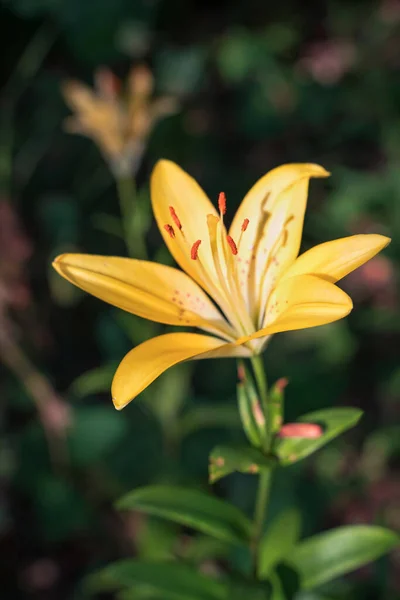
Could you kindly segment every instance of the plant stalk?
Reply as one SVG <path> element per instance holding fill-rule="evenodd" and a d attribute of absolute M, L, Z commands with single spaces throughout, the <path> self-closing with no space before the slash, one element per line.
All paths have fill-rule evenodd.
<path fill-rule="evenodd" d="M 124 236 L 128 254 L 129 256 L 140 259 L 147 259 L 147 253 L 142 233 L 133 221 L 134 215 L 134 205 L 136 194 L 136 188 L 134 179 L 130 176 L 122 176 L 116 177 L 116 182 L 121 214 Z"/>
<path fill-rule="evenodd" d="M 272 475 L 272 469 L 265 469 L 260 474 L 255 506 L 255 510 L 253 524 L 253 532 L 251 542 L 251 550 L 253 562 L 252 566 L 254 577 L 257 578 L 260 539 L 261 541 L 263 530 L 269 500 Z M 256 381 L 262 405 L 264 409 L 264 414 L 268 414 L 267 408 L 268 402 L 268 390 L 266 377 L 262 360 L 260 356 L 253 356 L 251 360 Z M 270 454 L 272 441 L 270 423 L 267 422 L 267 444 L 263 451 Z"/>

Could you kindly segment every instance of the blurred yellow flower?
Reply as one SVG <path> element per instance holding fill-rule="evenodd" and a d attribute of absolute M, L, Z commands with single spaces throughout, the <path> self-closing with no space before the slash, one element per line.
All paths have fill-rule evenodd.
<path fill-rule="evenodd" d="M 326 324 L 346 316 L 352 310 L 352 300 L 335 283 L 375 255 L 389 243 L 390 239 L 379 234 L 356 235 L 320 244 L 298 257 L 310 178 L 329 176 L 323 168 L 314 164 L 289 164 L 274 169 L 261 178 L 246 195 L 235 216 L 228 233 L 224 223 L 226 199 L 222 192 L 218 198 L 218 212 L 195 180 L 174 163 L 162 159 L 156 166 L 150 179 L 153 209 L 160 231 L 172 255 L 185 272 L 160 264 L 133 259 L 75 254 L 65 254 L 55 258 L 54 267 L 67 280 L 95 296 L 131 313 L 163 324 L 198 327 L 210 334 L 170 333 L 150 339 L 129 352 L 119 365 L 112 384 L 113 403 L 119 409 L 123 408 L 166 369 L 187 359 L 235 356 L 250 357 L 262 352 L 271 334 Z"/>
<path fill-rule="evenodd" d="M 178 107 L 177 101 L 169 96 L 153 99 L 154 79 L 148 67 L 141 65 L 132 68 L 127 79 L 126 89 L 123 90 L 120 80 L 108 69 L 104 68 L 97 71 L 95 75 L 95 88 L 93 89 L 78 81 L 69 81 L 64 84 L 62 89 L 65 100 L 75 114 L 65 120 L 65 127 L 68 132 L 82 134 L 92 139 L 99 147 L 114 173 L 119 176 L 133 174 L 136 170 L 150 133 L 157 120 L 176 111 Z"/>

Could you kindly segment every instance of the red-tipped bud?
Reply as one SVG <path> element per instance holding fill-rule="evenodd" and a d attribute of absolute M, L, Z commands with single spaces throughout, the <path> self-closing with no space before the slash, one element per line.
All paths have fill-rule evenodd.
<path fill-rule="evenodd" d="M 244 366 L 241 364 L 239 364 L 237 368 L 237 372 L 240 383 L 244 381 L 246 377 L 245 370 Z"/>
<path fill-rule="evenodd" d="M 275 383 L 275 388 L 276 388 L 278 392 L 282 393 L 287 386 L 289 382 L 287 378 L 279 378 Z"/>
<path fill-rule="evenodd" d="M 198 250 L 201 243 L 201 240 L 197 240 L 192 246 L 191 251 L 191 258 L 192 260 L 196 260 L 198 255 Z"/>
<path fill-rule="evenodd" d="M 245 232 L 249 224 L 249 219 L 247 218 L 245 218 L 242 224 L 241 228 L 242 232 Z"/>
<path fill-rule="evenodd" d="M 165 223 L 164 228 L 170 236 L 171 238 L 175 238 L 175 234 L 174 230 L 172 226 L 168 224 L 166 224 Z"/>
<path fill-rule="evenodd" d="M 218 201 L 218 205 L 221 215 L 225 215 L 226 213 L 226 197 L 224 192 L 222 192 L 219 194 Z"/>
<path fill-rule="evenodd" d="M 320 425 L 309 423 L 288 423 L 282 426 L 278 434 L 279 438 L 298 438 L 315 439 L 320 437 L 323 435 L 323 431 Z"/>
<path fill-rule="evenodd" d="M 237 255 L 238 252 L 237 247 L 232 237 L 228 235 L 227 236 L 226 240 L 227 238 L 228 245 L 229 245 L 233 255 Z"/>
<path fill-rule="evenodd" d="M 256 423 L 261 427 L 265 426 L 265 417 L 263 411 L 261 407 L 260 402 L 257 401 L 255 405 L 254 404 L 253 412 Z"/>
<path fill-rule="evenodd" d="M 171 217 L 173 220 L 175 224 L 180 230 L 182 229 L 182 225 L 177 215 L 173 206 L 169 206 L 169 209 Z"/>

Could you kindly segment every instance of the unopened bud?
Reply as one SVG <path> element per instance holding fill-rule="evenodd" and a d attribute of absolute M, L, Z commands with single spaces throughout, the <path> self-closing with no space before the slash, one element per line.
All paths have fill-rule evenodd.
<path fill-rule="evenodd" d="M 279 378 L 275 383 L 275 387 L 281 394 L 283 391 L 287 386 L 289 382 L 287 378 Z"/>
<path fill-rule="evenodd" d="M 265 424 L 265 417 L 259 401 L 258 401 L 254 404 L 253 411 L 254 417 L 256 422 L 259 427 L 263 427 Z"/>
<path fill-rule="evenodd" d="M 309 423 L 288 423 L 282 426 L 278 434 L 279 438 L 296 438 L 315 439 L 320 437 L 323 435 L 323 431 L 320 425 Z"/>
<path fill-rule="evenodd" d="M 239 364 L 237 368 L 237 372 L 239 381 L 243 382 L 245 379 L 246 378 L 245 369 L 243 365 L 244 364 Z"/>

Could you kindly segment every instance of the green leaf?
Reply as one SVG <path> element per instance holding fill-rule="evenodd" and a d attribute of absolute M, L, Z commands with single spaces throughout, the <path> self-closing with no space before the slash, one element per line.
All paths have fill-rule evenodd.
<path fill-rule="evenodd" d="M 398 545 L 400 540 L 399 536 L 387 529 L 378 526 L 357 525 L 342 527 L 322 533 L 307 539 L 296 546 L 289 558 L 291 563 L 300 573 L 302 588 L 306 589 L 321 585 L 335 578 L 343 575 L 377 559 Z"/>
<path fill-rule="evenodd" d="M 172 486 L 155 485 L 135 490 L 126 495 L 116 503 L 117 509 L 122 510 L 134 509 L 145 513 L 164 518 L 195 529 L 218 539 L 235 544 L 248 543 L 251 530 L 251 523 L 241 511 L 229 503 L 198 490 Z"/>
<path fill-rule="evenodd" d="M 140 594 L 146 593 L 150 596 L 158 595 L 165 600 L 225 600 L 227 597 L 225 584 L 209 578 L 201 574 L 195 569 L 186 565 L 177 563 L 162 563 L 133 560 L 129 559 L 116 562 L 97 573 L 89 577 L 88 582 L 89 588 L 94 591 L 106 591 L 110 590 L 128 588 L 128 592 L 124 594 L 124 598 L 135 597 L 134 592 Z"/>
<path fill-rule="evenodd" d="M 244 29 L 240 29 L 231 31 L 220 40 L 217 55 L 217 63 L 222 76 L 227 82 L 232 83 L 240 82 L 253 70 L 260 55 L 258 46 L 255 40 L 256 38 Z"/>
<path fill-rule="evenodd" d="M 147 517 L 141 524 L 135 533 L 135 547 L 137 552 L 137 556 L 144 560 L 161 561 L 173 559 L 175 554 L 179 525 L 154 517 Z"/>
<path fill-rule="evenodd" d="M 114 235 L 120 239 L 124 239 L 124 233 L 120 218 L 103 213 L 98 213 L 93 215 L 92 219 L 92 223 L 93 227 L 109 235 Z"/>
<path fill-rule="evenodd" d="M 224 542 L 219 541 L 204 535 L 199 535 L 195 536 L 191 536 L 190 539 L 186 539 L 184 545 L 180 550 L 179 555 L 186 562 L 198 564 L 207 560 L 221 559 L 222 558 L 226 559 L 231 553 L 231 546 Z"/>
<path fill-rule="evenodd" d="M 275 442 L 274 451 L 278 456 L 282 465 L 286 465 L 294 463 L 308 456 L 346 430 L 356 425 L 363 413 L 361 410 L 354 408 L 341 408 L 325 409 L 309 413 L 300 417 L 296 422 L 304 422 L 313 423 L 321 425 L 324 431 L 322 436 L 314 439 L 296 438 L 277 438 Z"/>
<path fill-rule="evenodd" d="M 123 416 L 111 406 L 100 406 L 80 407 L 75 410 L 73 424 L 69 432 L 68 442 L 71 458 L 76 465 L 82 466 L 86 466 L 103 458 L 106 454 L 112 450 L 115 446 L 127 432 L 127 423 Z"/>
<path fill-rule="evenodd" d="M 178 421 L 177 426 L 177 431 L 182 438 L 198 430 L 206 428 L 217 428 L 221 427 L 230 429 L 240 427 L 241 425 L 236 407 L 226 404 L 218 404 L 214 403 L 210 406 L 204 405 L 199 405 L 189 409 Z"/>
<path fill-rule="evenodd" d="M 270 582 L 262 582 L 250 581 L 242 579 L 232 579 L 227 585 L 229 589 L 225 600 L 243 600 L 243 598 L 247 598 L 250 600 L 270 600 L 271 598 L 272 587 Z"/>
<path fill-rule="evenodd" d="M 73 382 L 69 391 L 75 397 L 80 399 L 87 396 L 102 393 L 110 393 L 112 380 L 118 365 L 117 362 L 112 361 L 112 362 L 90 370 L 77 377 Z"/>
<path fill-rule="evenodd" d="M 298 509 L 291 508 L 280 513 L 270 526 L 260 541 L 258 565 L 258 574 L 261 579 L 266 579 L 274 567 L 281 561 L 285 559 L 297 542 L 300 535 L 301 518 Z"/>
<path fill-rule="evenodd" d="M 277 567 L 275 572 L 271 574 L 270 580 L 272 585 L 273 590 L 271 600 L 295 600 L 295 599 L 300 588 L 300 581 L 298 573 L 291 567 L 281 562 Z"/>
<path fill-rule="evenodd" d="M 70 483 L 49 474 L 38 478 L 36 490 L 32 490 L 37 524 L 44 542 L 60 543 L 71 538 L 71 536 L 87 531 L 93 524 L 93 516 L 90 506 Z"/>
<path fill-rule="evenodd" d="M 246 473 L 257 474 L 261 471 L 277 465 L 277 460 L 273 457 L 267 457 L 258 450 L 247 446 L 219 445 L 213 449 L 210 455 L 209 474 L 209 479 L 212 484 L 218 480 L 236 471 Z"/>
<path fill-rule="evenodd" d="M 152 410 L 165 430 L 169 432 L 173 438 L 177 426 L 176 422 L 178 419 L 182 408 L 190 392 L 190 388 L 193 365 L 189 363 L 178 365 L 173 369 L 168 370 L 155 384 L 155 388 L 154 395 L 150 404 Z M 162 398 L 163 402 L 159 402 L 160 398 Z"/>

